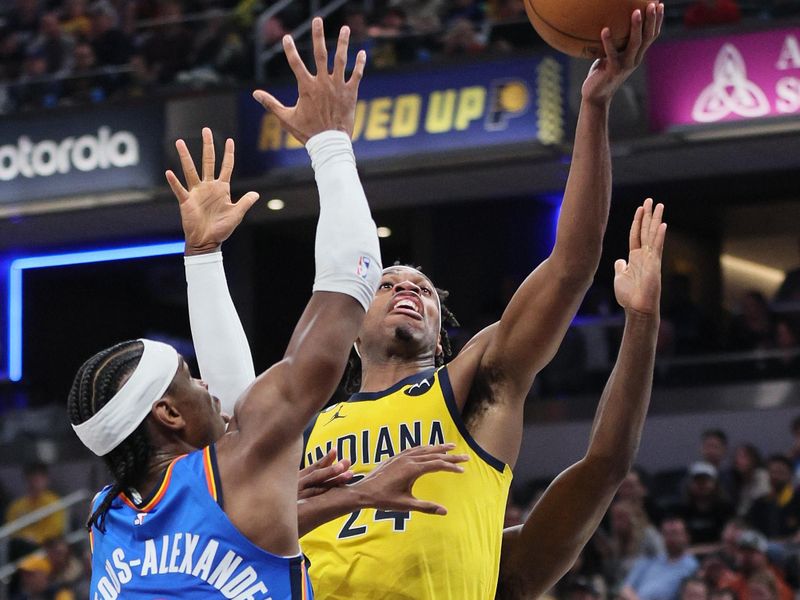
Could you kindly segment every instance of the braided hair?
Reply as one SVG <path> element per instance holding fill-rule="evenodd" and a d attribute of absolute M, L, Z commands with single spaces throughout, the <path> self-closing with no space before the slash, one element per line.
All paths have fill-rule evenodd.
<path fill-rule="evenodd" d="M 434 286 L 440 300 L 441 314 L 440 338 L 442 347 L 442 353 L 435 356 L 435 364 L 437 368 L 445 364 L 452 355 L 452 345 L 447 331 L 448 327 L 457 328 L 461 325 L 451 310 L 447 307 L 445 302 L 449 296 L 449 291 Z M 351 350 L 344 376 L 344 390 L 348 395 L 358 392 L 361 386 L 361 380 L 362 366 L 361 359 L 354 346 Z M 421 267 L 402 264 L 396 261 L 393 266 L 405 266 L 416 270 L 422 273 Z"/>
<path fill-rule="evenodd" d="M 77 425 L 89 419 L 106 405 L 136 368 L 143 354 L 144 346 L 140 341 L 133 340 L 120 343 L 98 353 L 85 362 L 77 372 L 68 396 L 68 412 L 71 423 Z M 114 483 L 104 497 L 100 505 L 90 516 L 86 525 L 89 530 L 94 525 L 99 531 L 105 531 L 105 517 L 114 499 L 122 492 L 131 488 L 144 477 L 147 471 L 151 450 L 145 420 L 123 442 L 103 457 L 114 479 Z"/>

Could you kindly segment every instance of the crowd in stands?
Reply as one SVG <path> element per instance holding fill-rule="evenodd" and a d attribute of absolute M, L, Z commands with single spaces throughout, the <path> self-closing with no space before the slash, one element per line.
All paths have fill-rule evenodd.
<path fill-rule="evenodd" d="M 642 469 L 633 469 L 620 487 L 604 521 L 569 573 L 550 592 L 551 599 L 567 600 L 793 600 L 800 586 L 800 417 L 792 423 L 794 443 L 786 454 L 775 454 L 764 460 L 755 445 L 743 444 L 730 451 L 726 434 L 717 428 L 703 432 L 698 460 L 684 469 L 659 473 L 650 478 Z M 506 526 L 523 521 L 526 511 L 510 502 Z M 543 489 L 538 489 L 527 507 L 531 510 Z"/>
<path fill-rule="evenodd" d="M 625 478 L 601 525 L 567 575 L 547 595 L 553 600 L 792 600 L 800 589 L 800 415 L 791 423 L 792 444 L 785 454 L 774 454 L 765 459 L 755 445 L 745 442 L 731 449 L 725 431 L 709 428 L 701 436 L 697 461 L 684 468 L 649 474 L 637 466 Z M 69 530 L 81 529 L 83 514 L 74 514 L 71 524 L 64 509 L 18 532 L 10 545 L 10 559 L 21 561 L 11 597 L 15 600 L 69 600 L 86 597 L 89 571 L 88 548 L 85 537 L 71 548 L 64 539 Z M 47 467 L 39 462 L 25 467 L 26 492 L 7 506 L 6 523 L 60 499 L 50 488 Z M 537 481 L 526 507 L 509 500 L 505 526 L 520 524 L 533 507 L 547 485 Z"/>
<path fill-rule="evenodd" d="M 287 66 L 280 54 L 262 68 L 255 59 L 255 48 L 268 48 L 309 17 L 309 2 L 296 2 L 263 23 L 258 17 L 271 4 L 262 0 L 7 0 L 0 4 L 0 113 L 100 102 L 110 98 L 139 96 L 174 87 L 199 87 L 285 75 Z M 542 44 L 527 20 L 522 0 L 367 0 L 363 5 L 352 1 L 329 18 L 329 32 L 346 23 L 352 30 L 353 50 L 367 49 L 373 66 L 378 68 L 443 56 L 472 55 L 488 51 L 499 52 Z M 730 23 L 746 18 L 789 17 L 800 14 L 800 0 L 771 0 L 748 5 L 738 0 L 699 0 L 667 7 L 668 22 L 676 23 L 682 19 L 689 28 Z"/>

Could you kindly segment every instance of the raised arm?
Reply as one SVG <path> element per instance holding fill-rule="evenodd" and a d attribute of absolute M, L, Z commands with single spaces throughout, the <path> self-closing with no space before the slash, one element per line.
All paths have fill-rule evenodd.
<path fill-rule="evenodd" d="M 504 536 L 497 598 L 505 600 L 537 597 L 550 588 L 570 567 L 599 524 L 620 484 L 633 463 L 650 399 L 657 333 L 659 325 L 659 304 L 661 285 L 661 258 L 667 225 L 661 222 L 664 206 L 658 205 L 652 213 L 652 201 L 648 200 L 637 210 L 631 231 L 629 259 L 616 261 L 614 287 L 618 302 L 625 309 L 626 321 L 622 342 L 616 364 L 603 392 L 593 423 L 588 450 L 583 458 L 560 474 L 546 490 L 523 526 L 507 530 Z"/>
<path fill-rule="evenodd" d="M 286 107 L 264 91 L 255 92 L 254 97 L 276 115 L 284 128 L 305 144 L 311 158 L 320 195 L 320 211 L 315 244 L 316 272 L 312 296 L 293 333 L 283 359 L 259 377 L 236 406 L 234 421 L 241 435 L 255 442 L 261 450 L 272 450 L 296 439 L 309 420 L 331 397 L 341 377 L 351 348 L 376 289 L 382 268 L 376 229 L 357 173 L 350 137 L 353 130 L 358 89 L 366 59 L 364 52 L 359 53 L 350 80 L 345 79 L 349 28 L 341 28 L 333 71 L 329 72 L 322 21 L 318 18 L 311 24 L 317 75 L 311 75 L 303 63 L 290 36 L 284 36 L 284 50 L 298 83 L 299 99 L 294 107 Z"/>
<path fill-rule="evenodd" d="M 213 137 L 210 129 L 204 128 L 202 134 L 203 143 L 202 160 L 202 180 L 198 175 L 188 148 L 183 140 L 177 140 L 176 145 L 187 187 L 183 186 L 172 171 L 167 171 L 167 180 L 179 202 L 182 226 L 185 237 L 185 268 L 190 324 L 201 377 L 208 384 L 210 392 L 220 400 L 223 412 L 232 416 L 236 400 L 255 378 L 253 363 L 247 338 L 229 292 L 222 261 L 221 245 L 233 232 L 258 197 L 255 192 L 248 192 L 236 204 L 232 203 L 230 193 L 230 180 L 234 165 L 234 142 L 230 139 L 226 140 L 219 178 L 214 178 L 215 164 Z"/>
<path fill-rule="evenodd" d="M 651 3 L 643 16 L 639 9 L 632 14 L 630 40 L 624 52 L 618 52 L 613 46 L 608 28 L 603 30 L 603 43 L 608 57 L 594 62 L 582 88 L 582 99 L 575 137 L 572 162 L 559 217 L 555 244 L 550 256 L 533 271 L 515 293 L 496 327 L 475 338 L 471 355 L 480 357 L 478 368 L 487 375 L 493 395 L 493 406 L 511 422 L 520 423 L 519 412 L 535 375 L 553 358 L 593 278 L 600 259 L 602 242 L 609 210 L 611 190 L 611 165 L 608 135 L 608 114 L 611 101 L 616 91 L 641 62 L 644 54 L 659 33 L 663 16 L 663 5 Z M 486 440 L 478 439 L 486 449 L 511 465 L 515 462 L 519 445 L 519 431 L 495 431 Z M 468 400 L 468 391 L 455 389 L 458 402 L 464 405 Z M 467 370 L 476 368 L 474 359 L 464 361 Z"/>

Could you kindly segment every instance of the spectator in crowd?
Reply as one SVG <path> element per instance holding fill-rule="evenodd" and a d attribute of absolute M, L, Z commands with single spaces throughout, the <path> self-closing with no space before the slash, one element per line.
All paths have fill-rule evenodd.
<path fill-rule="evenodd" d="M 774 301 L 779 303 L 788 302 L 796 302 L 800 303 L 800 266 L 787 272 L 783 281 L 774 298 Z M 784 15 L 800 14 L 800 3 L 795 0 L 789 0 L 779 1 L 773 0 L 772 12 Z M 800 251 L 800 238 L 798 238 L 798 251 Z"/>
<path fill-rule="evenodd" d="M 738 548 L 738 540 L 742 532 L 750 528 L 748 522 L 744 519 L 740 517 L 734 517 L 727 522 L 722 531 L 720 548 L 716 554 L 728 568 L 735 569 L 736 567 Z"/>
<path fill-rule="evenodd" d="M 206 21 L 206 25 L 195 38 L 191 60 L 193 66 L 187 75 L 179 79 L 198 83 L 208 82 L 213 83 L 225 80 L 245 79 L 250 76 L 250 62 L 245 55 L 245 44 L 221 10 L 213 9 L 205 14 L 211 17 Z"/>
<path fill-rule="evenodd" d="M 179 72 L 187 69 L 191 66 L 189 61 L 193 38 L 185 24 L 181 4 L 174 0 L 167 0 L 161 6 L 159 17 L 167 23 L 150 32 L 143 44 L 142 52 L 153 80 L 162 85 L 172 83 Z"/>
<path fill-rule="evenodd" d="M 620 594 L 621 600 L 677 600 L 681 584 L 684 579 L 693 575 L 698 569 L 698 560 L 688 551 L 689 537 L 684 520 L 678 517 L 668 517 L 662 522 L 661 531 L 666 545 L 666 553 L 656 558 L 641 558 L 634 565 Z"/>
<path fill-rule="evenodd" d="M 800 528 L 800 497 L 796 492 L 793 482 L 793 466 L 791 460 L 783 455 L 777 454 L 768 458 L 767 467 L 771 492 L 756 500 L 748 512 L 747 518 L 753 527 L 769 538 L 782 538 L 795 534 Z"/>
<path fill-rule="evenodd" d="M 449 27 L 445 32 L 442 38 L 442 49 L 444 54 L 448 56 L 461 55 L 472 55 L 482 52 L 485 48 L 485 44 L 480 33 L 476 31 L 472 23 L 467 18 L 458 18 L 451 22 Z"/>
<path fill-rule="evenodd" d="M 448 28 L 458 21 L 465 20 L 469 22 L 475 30 L 479 29 L 483 24 L 485 20 L 485 9 L 484 4 L 475 0 L 452 0 L 445 14 L 443 21 L 444 28 Z"/>
<path fill-rule="evenodd" d="M 51 587 L 57 588 L 67 588 L 75 591 L 79 597 L 86 598 L 90 595 L 88 588 L 85 584 L 88 574 L 83 564 L 73 553 L 63 537 L 57 537 L 46 541 L 44 547 L 50 568 L 49 581 Z"/>
<path fill-rule="evenodd" d="M 77 600 L 75 594 L 69 587 L 60 585 L 53 586 L 50 579 L 51 567 L 47 558 L 36 554 L 25 559 L 20 566 L 20 592 L 14 596 L 14 600 Z"/>
<path fill-rule="evenodd" d="M 690 577 L 685 579 L 681 585 L 679 597 L 680 600 L 709 600 L 709 588 L 705 580 L 699 577 Z"/>
<path fill-rule="evenodd" d="M 652 524 L 647 520 L 647 516 L 640 507 L 626 500 L 616 499 L 609 508 L 610 522 L 610 530 L 608 544 L 608 553 L 605 558 L 606 576 L 612 585 L 625 581 L 635 562 L 641 557 L 654 558 L 664 553 L 665 549 L 662 537 Z"/>
<path fill-rule="evenodd" d="M 16 81 L 22 73 L 22 64 L 26 57 L 26 49 L 21 37 L 9 28 L 0 30 L 0 74 L 5 81 Z"/>
<path fill-rule="evenodd" d="M 749 585 L 750 581 L 760 581 L 762 577 L 772 578 L 775 582 L 777 594 L 777 600 L 793 600 L 794 596 L 791 590 L 777 569 L 770 565 L 766 554 L 768 545 L 767 539 L 759 532 L 752 530 L 746 530 L 740 536 L 738 542 L 737 561 L 738 573 L 730 587 L 738 596 L 738 600 L 765 600 L 764 598 L 751 596 L 751 590 Z"/>
<path fill-rule="evenodd" d="M 645 471 L 638 466 L 634 466 L 626 476 L 619 488 L 616 495 L 616 499 L 625 500 L 633 504 L 637 509 L 643 513 L 649 522 L 658 525 L 661 519 L 661 514 L 659 509 L 649 494 L 648 487 L 648 477 Z"/>
<path fill-rule="evenodd" d="M 446 5 L 445 0 L 389 0 L 389 7 L 401 8 L 408 17 L 409 22 L 413 29 L 422 34 L 428 34 L 438 32 L 441 28 L 440 16 Z"/>
<path fill-rule="evenodd" d="M 23 70 L 16 84 L 12 89 L 12 96 L 18 110 L 34 110 L 51 107 L 57 105 L 59 94 L 59 85 L 57 81 L 47 80 L 47 58 L 43 49 L 34 47 L 27 52 L 23 64 Z"/>
<path fill-rule="evenodd" d="M 85 104 L 101 102 L 107 98 L 110 88 L 108 78 L 98 72 L 98 66 L 93 48 L 88 42 L 77 44 L 73 53 L 74 61 L 74 66 L 69 78 L 63 82 L 63 104 Z"/>
<path fill-rule="evenodd" d="M 551 591 L 551 598 L 565 599 L 570 598 L 574 600 L 602 600 L 611 597 L 604 578 L 601 573 L 602 567 L 600 556 L 593 549 L 595 545 L 593 537 L 580 554 L 571 568 Z"/>
<path fill-rule="evenodd" d="M 757 448 L 751 444 L 743 444 L 736 448 L 734 455 L 734 466 L 733 475 L 734 491 L 733 498 L 737 516 L 745 516 L 755 500 L 770 492 L 768 472 L 763 468 L 761 455 Z"/>
<path fill-rule="evenodd" d="M 59 496 L 49 489 L 49 474 L 47 466 L 39 461 L 25 465 L 24 472 L 27 489 L 26 494 L 15 500 L 11 503 L 6 515 L 6 524 L 23 516 L 60 500 Z M 18 532 L 17 537 L 28 540 L 37 545 L 43 544 L 45 540 L 61 536 L 65 533 L 66 521 L 66 514 L 64 510 L 60 510 L 28 526 Z"/>
<path fill-rule="evenodd" d="M 679 511 L 685 521 L 692 544 L 707 544 L 719 541 L 724 525 L 733 515 L 733 507 L 723 493 L 718 480 L 717 470 L 711 464 L 704 462 L 696 462 L 689 469 L 689 478 L 685 487 L 684 500 L 680 506 Z"/>
<path fill-rule="evenodd" d="M 740 304 L 740 313 L 732 320 L 731 325 L 728 346 L 730 350 L 747 351 L 761 349 L 768 349 L 774 347 L 774 318 L 763 294 L 756 291 L 749 291 L 743 297 Z"/>
<path fill-rule="evenodd" d="M 65 33 L 79 39 L 87 39 L 91 32 L 91 20 L 87 12 L 87 0 L 66 0 L 61 23 L 62 29 Z"/>
<path fill-rule="evenodd" d="M 741 10 L 736 0 L 697 0 L 687 8 L 684 14 L 684 24 L 690 28 L 695 28 L 735 23 L 741 19 Z"/>
<path fill-rule="evenodd" d="M 38 36 L 31 43 L 30 48 L 40 50 L 44 55 L 47 64 L 46 68 L 47 74 L 52 74 L 69 69 L 71 65 L 69 61 L 75 44 L 71 36 L 63 32 L 56 12 L 52 11 L 44 14 L 41 18 Z"/>
<path fill-rule="evenodd" d="M 708 588 L 711 593 L 718 592 L 725 590 L 730 590 L 730 586 L 736 581 L 736 575 L 734 569 L 724 562 L 718 553 L 705 556 L 697 575 L 705 581 Z"/>
<path fill-rule="evenodd" d="M 379 67 L 390 66 L 400 63 L 413 62 L 427 52 L 422 39 L 411 35 L 415 33 L 408 23 L 406 15 L 400 8 L 390 7 L 384 10 L 377 24 L 369 27 L 368 34 L 377 42 L 372 63 Z"/>
<path fill-rule="evenodd" d="M 100 0 L 90 9 L 91 21 L 91 44 L 98 66 L 120 66 L 128 63 L 133 49 L 131 40 L 119 27 L 119 15 L 113 6 L 106 0 Z"/>
<path fill-rule="evenodd" d="M 733 473 L 731 469 L 725 467 L 725 463 L 728 452 L 728 439 L 726 433 L 720 429 L 716 428 L 703 431 L 701 438 L 701 456 L 703 461 L 712 465 L 717 471 L 717 475 L 719 483 L 724 493 L 728 496 L 732 495 L 734 486 L 733 479 Z"/>
<path fill-rule="evenodd" d="M 366 11 L 360 7 L 356 6 L 348 9 L 345 15 L 345 23 L 350 29 L 350 41 L 348 49 L 348 65 L 355 61 L 359 51 L 364 50 L 367 54 L 367 60 L 370 61 L 373 47 L 375 42 L 369 35 L 369 31 Z"/>

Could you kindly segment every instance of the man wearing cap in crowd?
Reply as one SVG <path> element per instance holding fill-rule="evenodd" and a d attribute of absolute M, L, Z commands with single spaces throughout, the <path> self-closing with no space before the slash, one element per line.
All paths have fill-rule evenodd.
<path fill-rule="evenodd" d="M 765 576 L 775 579 L 778 596 L 778 600 L 793 600 L 794 596 L 792 591 L 777 568 L 771 565 L 767 556 L 768 542 L 766 537 L 758 531 L 752 530 L 745 530 L 740 534 L 737 544 L 737 564 L 738 572 L 730 587 L 738 596 L 738 600 L 751 600 L 749 583 L 753 580 Z"/>
<path fill-rule="evenodd" d="M 685 523 L 681 517 L 667 517 L 662 521 L 661 530 L 666 548 L 666 554 L 655 558 L 641 557 L 634 565 L 626 580 L 620 595 L 623 600 L 675 600 L 678 596 L 682 582 L 696 572 L 699 565 L 697 559 L 687 551 L 689 544 L 689 538 Z"/>
<path fill-rule="evenodd" d="M 753 527 L 768 537 L 787 537 L 796 533 L 800 528 L 800 496 L 796 492 L 793 482 L 793 465 L 790 459 L 784 455 L 777 454 L 768 458 L 767 465 L 771 492 L 755 501 L 748 512 L 747 519 Z"/>
<path fill-rule="evenodd" d="M 13 600 L 76 600 L 75 594 L 67 587 L 58 585 L 54 586 L 51 581 L 51 564 L 47 558 L 38 554 L 33 554 L 20 563 L 21 585 L 21 591 Z"/>
<path fill-rule="evenodd" d="M 684 498 L 677 512 L 682 516 L 686 523 L 690 538 L 692 544 L 706 544 L 718 542 L 725 524 L 733 515 L 733 507 L 724 495 L 719 484 L 717 468 L 706 462 L 696 462 L 691 465 L 688 474 L 688 479 L 684 492 Z"/>

